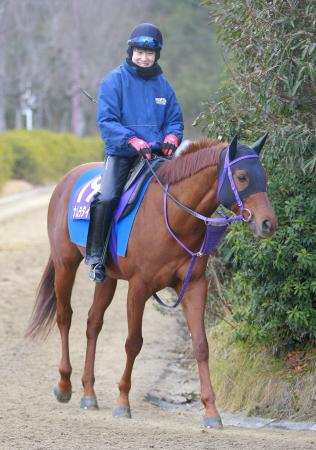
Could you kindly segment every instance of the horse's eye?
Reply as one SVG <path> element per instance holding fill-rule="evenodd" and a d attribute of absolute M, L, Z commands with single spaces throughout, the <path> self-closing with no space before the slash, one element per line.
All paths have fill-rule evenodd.
<path fill-rule="evenodd" d="M 238 175 L 238 180 L 241 182 L 246 182 L 247 180 L 247 179 L 246 175 L 242 174 L 243 175 Z"/>

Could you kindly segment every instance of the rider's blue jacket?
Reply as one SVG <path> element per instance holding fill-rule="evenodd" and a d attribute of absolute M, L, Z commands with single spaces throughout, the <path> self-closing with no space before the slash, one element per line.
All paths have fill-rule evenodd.
<path fill-rule="evenodd" d="M 164 76 L 160 74 L 148 80 L 139 77 L 134 66 L 125 63 L 114 70 L 102 81 L 98 97 L 98 104 L 97 121 L 102 138 L 106 145 L 106 151 L 107 155 L 135 156 L 134 151 L 128 145 L 128 141 L 136 136 L 148 142 L 162 142 L 167 133 L 176 135 L 181 143 L 183 131 L 183 118 L 181 109 L 173 90 Z"/>

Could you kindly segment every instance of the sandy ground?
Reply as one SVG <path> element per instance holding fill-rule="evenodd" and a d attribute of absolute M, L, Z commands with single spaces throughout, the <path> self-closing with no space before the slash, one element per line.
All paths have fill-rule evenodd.
<path fill-rule="evenodd" d="M 0 450 L 81 449 L 190 449 L 243 450 L 266 449 L 273 450 L 298 449 L 307 450 L 316 448 L 316 434 L 312 432 L 300 432 L 265 429 L 253 430 L 231 427 L 226 427 L 222 430 L 206 430 L 201 427 L 202 410 L 199 405 L 190 408 L 162 409 L 145 400 L 148 395 L 178 401 L 194 395 L 198 379 L 196 371 L 178 363 L 184 360 L 190 361 L 190 344 L 187 332 L 182 330 L 179 323 L 180 312 L 161 315 L 150 300 L 147 306 L 144 319 L 144 346 L 135 366 L 131 396 L 132 419 L 112 419 L 111 409 L 116 399 L 118 381 L 122 373 L 125 360 L 124 345 L 127 327 L 125 302 L 127 287 L 126 283 L 120 283 L 114 300 L 105 317 L 105 323 L 98 342 L 96 369 L 96 388 L 100 411 L 84 411 L 79 409 L 81 393 L 81 373 L 83 368 L 85 348 L 85 328 L 87 312 L 92 298 L 93 284 L 88 281 L 87 268 L 83 266 L 79 270 L 73 296 L 74 314 L 70 340 L 73 370 L 73 397 L 68 404 L 58 404 L 52 394 L 52 387 L 58 380 L 58 366 L 60 355 L 60 343 L 57 329 L 43 342 L 28 341 L 22 337 L 33 306 L 36 287 L 48 257 L 48 244 L 46 234 L 46 207 L 40 205 L 34 209 L 5 216 L 6 205 L 4 201 L 0 205 L 0 278 L 0 446 Z"/>

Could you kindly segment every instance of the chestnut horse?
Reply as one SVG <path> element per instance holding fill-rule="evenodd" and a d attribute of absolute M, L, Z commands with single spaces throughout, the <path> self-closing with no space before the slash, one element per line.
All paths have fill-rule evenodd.
<path fill-rule="evenodd" d="M 149 185 L 134 222 L 126 257 L 118 257 L 119 271 L 110 255 L 107 259 L 107 277 L 103 283 L 96 284 L 93 302 L 88 314 L 86 358 L 82 381 L 84 391 L 80 406 L 85 409 L 97 408 L 96 394 L 94 388 L 94 365 L 97 339 L 102 327 L 104 314 L 113 299 L 118 279 L 127 280 L 129 285 L 127 299 L 128 333 L 125 346 L 127 359 L 125 369 L 119 384 L 119 396 L 113 411 L 114 416 L 131 417 L 129 397 L 133 364 L 142 347 L 142 319 L 146 301 L 156 292 L 166 287 L 172 287 L 179 294 L 190 265 L 191 256 L 173 237 L 166 226 L 164 216 L 164 192 L 154 178 Z M 275 232 L 277 220 L 269 201 L 266 191 L 264 170 L 257 155 L 265 141 L 265 136 L 250 147 L 240 145 L 235 138 L 231 144 L 205 139 L 191 143 L 185 151 L 172 160 L 164 162 L 158 170 L 158 176 L 163 183 L 169 183 L 170 191 L 175 198 L 199 214 L 209 217 L 214 213 L 223 197 L 234 212 L 247 212 L 247 221 L 253 234 L 259 238 L 267 238 Z M 74 244 L 70 240 L 67 221 L 68 207 L 73 186 L 80 175 L 102 163 L 89 163 L 77 167 L 64 176 L 53 192 L 48 209 L 48 232 L 51 249 L 50 256 L 39 286 L 37 298 L 27 333 L 28 337 L 49 331 L 56 315 L 62 343 L 62 355 L 59 369 L 60 379 L 53 392 L 58 401 L 65 402 L 70 400 L 72 392 L 68 336 L 72 319 L 71 294 L 76 272 L 85 254 L 85 249 Z M 192 345 L 197 362 L 200 380 L 200 398 L 204 405 L 204 425 L 208 427 L 221 427 L 222 423 L 217 409 L 209 371 L 209 352 L 204 323 L 204 316 L 208 283 L 205 273 L 208 255 L 199 255 L 183 299 L 183 309 L 192 338 Z M 169 225 L 180 240 L 194 252 L 200 248 L 205 230 L 205 222 L 187 212 L 172 201 L 168 200 Z M 224 158 L 232 166 L 225 175 Z M 242 207 L 235 203 L 238 196 L 242 201 Z M 221 192 L 217 192 L 220 179 Z"/>

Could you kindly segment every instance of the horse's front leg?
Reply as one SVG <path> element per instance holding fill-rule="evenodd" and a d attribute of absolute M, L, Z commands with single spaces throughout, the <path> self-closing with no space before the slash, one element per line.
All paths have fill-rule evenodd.
<path fill-rule="evenodd" d="M 141 280 L 136 283 L 130 281 L 129 286 L 127 302 L 128 330 L 128 334 L 125 345 L 126 355 L 126 364 L 125 369 L 119 384 L 119 396 L 116 405 L 113 409 L 112 413 L 113 417 L 120 417 L 131 418 L 129 398 L 129 394 L 131 387 L 131 378 L 134 362 L 142 347 L 143 342 L 142 331 L 142 322 L 145 303 L 149 296 L 149 295 Z"/>
<path fill-rule="evenodd" d="M 94 368 L 96 349 L 97 339 L 103 325 L 103 319 L 105 311 L 112 301 L 116 288 L 117 280 L 107 277 L 104 283 L 96 284 L 93 303 L 89 311 L 87 325 L 87 330 L 86 334 L 87 338 L 87 342 L 86 357 L 84 371 L 82 378 L 82 382 L 84 390 L 84 394 L 80 403 L 80 407 L 84 409 L 97 409 L 98 407 L 96 396 L 94 389 L 95 376 L 94 375 Z"/>
<path fill-rule="evenodd" d="M 188 287 L 183 300 L 183 306 L 189 329 L 191 333 L 194 354 L 197 361 L 200 381 L 200 392 L 201 400 L 205 407 L 205 414 L 203 420 L 205 427 L 212 428 L 222 428 L 221 418 L 215 405 L 215 396 L 211 382 L 209 368 L 209 349 L 205 331 L 204 318 L 205 309 L 207 294 L 207 280 L 204 274 L 202 277 L 189 283 Z"/>

